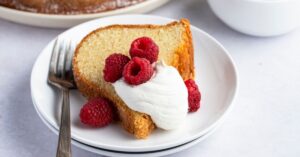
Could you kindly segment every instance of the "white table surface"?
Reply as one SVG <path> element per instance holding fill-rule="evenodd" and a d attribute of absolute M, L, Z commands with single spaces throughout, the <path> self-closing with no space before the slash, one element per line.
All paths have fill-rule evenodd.
<path fill-rule="evenodd" d="M 185 17 L 190 19 L 191 23 L 209 33 L 222 43 L 229 51 L 236 63 L 240 78 L 240 90 L 233 109 L 226 119 L 223 125 L 212 135 L 202 142 L 189 149 L 170 156 L 181 157 L 254 157 L 258 156 L 269 157 L 300 157 L 300 29 L 294 31 L 283 36 L 268 38 L 260 38 L 248 36 L 237 32 L 224 25 L 212 12 L 204 0 L 174 0 L 164 6 L 149 13 L 166 17 L 177 18 Z M 56 154 L 57 136 L 48 129 L 39 118 L 33 107 L 30 92 L 30 75 L 33 64 L 43 47 L 52 39 L 65 30 L 61 29 L 50 29 L 27 26 L 0 20 L 0 156 L 15 157 L 36 157 L 41 156 L 50 157 Z M 73 146 L 73 157 L 93 157 L 100 156 Z"/>

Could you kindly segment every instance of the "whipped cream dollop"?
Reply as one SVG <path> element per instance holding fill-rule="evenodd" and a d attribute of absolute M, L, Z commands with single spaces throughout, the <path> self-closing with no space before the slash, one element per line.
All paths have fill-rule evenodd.
<path fill-rule="evenodd" d="M 155 72 L 150 80 L 142 84 L 138 85 L 130 85 L 125 82 L 123 78 L 113 83 L 114 88 L 117 93 L 126 104 L 133 110 L 141 112 L 150 115 L 156 126 L 162 129 L 169 130 L 175 129 L 181 125 L 184 121 L 188 111 L 188 92 L 185 85 L 183 80 L 176 68 L 166 65 L 162 62 L 158 62 L 155 66 Z"/>

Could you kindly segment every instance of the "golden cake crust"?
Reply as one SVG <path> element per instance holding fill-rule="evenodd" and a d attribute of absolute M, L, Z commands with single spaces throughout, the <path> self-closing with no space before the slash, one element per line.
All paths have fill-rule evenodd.
<path fill-rule="evenodd" d="M 103 97 L 107 98 L 114 102 L 118 110 L 122 125 L 125 130 L 132 134 L 137 138 L 145 138 L 155 129 L 155 125 L 152 120 L 150 116 L 146 114 L 131 110 L 118 96 L 112 96 L 116 91 L 108 91 L 100 89 L 95 83 L 89 80 L 82 75 L 77 64 L 77 59 L 79 52 L 79 50 L 84 42 L 92 35 L 100 31 L 104 31 L 108 29 L 115 28 L 143 28 L 147 29 L 162 28 L 171 26 L 179 24 L 183 25 L 185 29 L 185 33 L 183 35 L 184 44 L 180 45 L 177 49 L 172 60 L 171 65 L 177 69 L 184 80 L 190 79 L 194 78 L 194 53 L 191 34 L 189 21 L 186 19 L 181 19 L 180 21 L 176 21 L 165 25 L 113 25 L 97 29 L 93 31 L 84 38 L 78 45 L 75 52 L 73 59 L 73 70 L 76 83 L 79 90 L 82 94 L 88 98 Z"/>
<path fill-rule="evenodd" d="M 131 6 L 145 1 L 147 0 L 92 0 L 0 0 L 0 6 L 2 6 L 20 10 L 24 11 L 37 13 L 54 14 L 67 14 L 71 15 L 82 14 L 86 14 L 104 12 L 118 9 Z"/>

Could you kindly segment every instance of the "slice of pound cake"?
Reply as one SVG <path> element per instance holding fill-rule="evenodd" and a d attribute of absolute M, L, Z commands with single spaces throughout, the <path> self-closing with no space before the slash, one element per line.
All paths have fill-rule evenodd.
<path fill-rule="evenodd" d="M 75 80 L 78 88 L 81 93 L 88 98 L 104 97 L 110 100 L 116 104 L 121 122 L 125 130 L 132 134 L 137 138 L 145 138 L 155 129 L 155 125 L 149 115 L 135 111 L 129 108 L 117 94 L 113 86 L 104 80 L 103 75 L 103 71 L 105 64 L 105 59 L 113 53 L 121 53 L 129 56 L 130 43 L 135 39 L 144 36 L 152 38 L 159 47 L 159 55 L 158 60 L 162 60 L 167 64 L 175 67 L 178 71 L 184 80 L 190 79 L 194 79 L 194 60 L 192 39 L 189 21 L 185 19 L 164 25 L 113 25 L 97 29 L 86 36 L 78 45 L 73 60 L 73 68 Z"/>

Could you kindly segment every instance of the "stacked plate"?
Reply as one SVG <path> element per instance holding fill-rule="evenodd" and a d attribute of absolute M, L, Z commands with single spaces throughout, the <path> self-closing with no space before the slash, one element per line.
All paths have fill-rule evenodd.
<path fill-rule="evenodd" d="M 70 94 L 71 114 L 72 143 L 81 148 L 96 153 L 109 156 L 161 156 L 177 152 L 187 148 L 199 142 L 211 134 L 222 121 L 232 106 L 233 101 L 236 94 L 238 86 L 237 73 L 235 66 L 231 58 L 225 49 L 218 42 L 205 32 L 191 25 L 194 45 L 194 54 L 196 73 L 196 81 L 200 88 L 202 95 L 201 107 L 199 111 L 188 115 L 184 126 L 174 131 L 165 131 L 156 129 L 147 140 L 138 140 L 123 130 L 119 124 L 112 124 L 105 128 L 95 129 L 89 128 L 81 124 L 78 117 L 81 106 L 87 101 L 77 90 L 72 90 Z M 36 110 L 43 121 L 53 132 L 58 133 L 59 126 L 58 124 L 60 112 L 58 93 L 53 87 L 47 84 L 47 78 L 50 58 L 53 45 L 53 41 L 47 45 L 38 58 L 33 68 L 31 78 L 31 91 L 33 103 Z M 79 41 L 87 34 L 98 27 L 114 24 L 165 24 L 175 20 L 160 17 L 145 15 L 122 15 L 94 20 L 77 26 L 68 30 L 60 35 L 66 38 L 69 38 L 75 41 Z"/>

